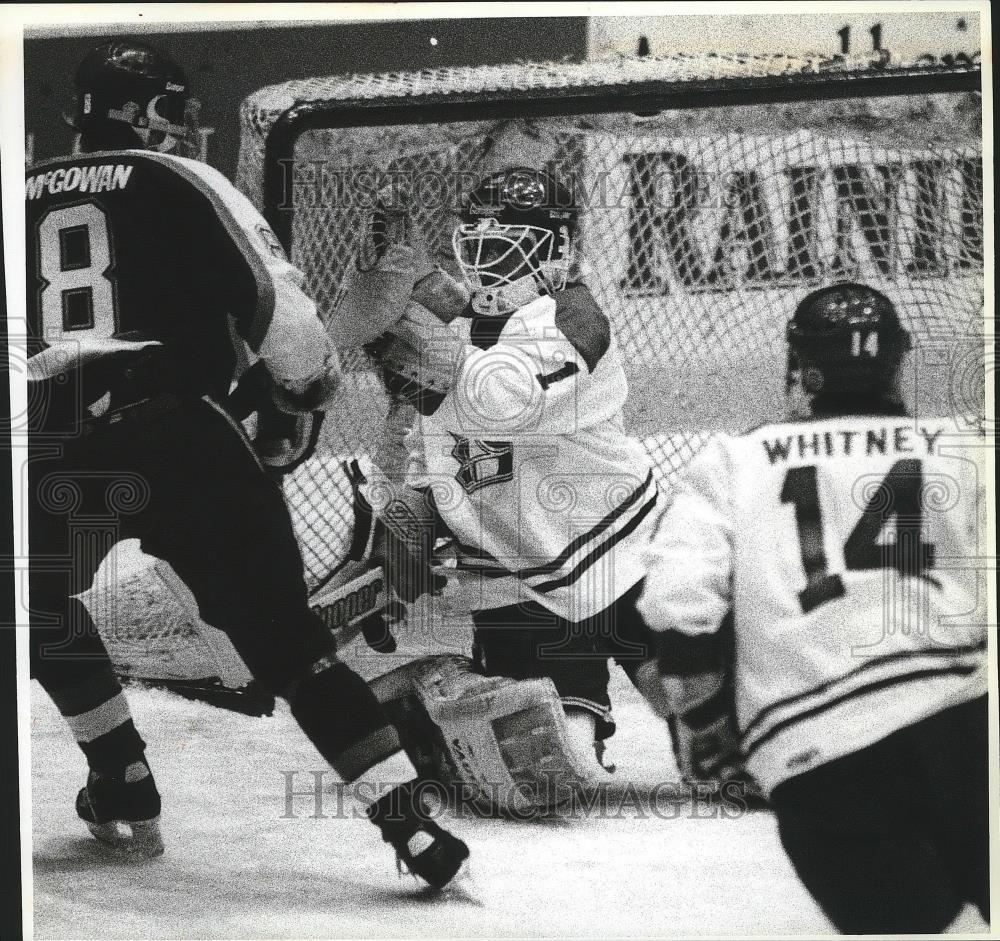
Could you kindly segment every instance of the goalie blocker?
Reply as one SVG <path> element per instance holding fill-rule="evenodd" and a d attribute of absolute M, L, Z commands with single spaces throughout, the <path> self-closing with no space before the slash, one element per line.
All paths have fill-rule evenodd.
<path fill-rule="evenodd" d="M 333 632 L 339 647 L 343 647 L 361 633 L 371 648 L 389 654 L 397 648 L 390 625 L 406 618 L 403 602 L 411 603 L 425 593 L 436 593 L 444 587 L 445 578 L 433 571 L 433 521 L 423 495 L 409 488 L 390 481 L 374 463 L 355 461 L 344 471 L 349 475 L 354 492 L 355 514 L 351 553 L 311 595 L 310 604 Z"/>

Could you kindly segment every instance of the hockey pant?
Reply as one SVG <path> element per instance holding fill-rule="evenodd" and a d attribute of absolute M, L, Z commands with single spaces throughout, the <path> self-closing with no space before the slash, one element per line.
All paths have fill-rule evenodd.
<path fill-rule="evenodd" d="M 474 659 L 488 676 L 505 676 L 517 679 L 550 677 L 565 706 L 588 710 L 597 717 L 597 737 L 604 740 L 614 733 L 608 686 L 610 678 L 608 660 L 613 657 L 631 678 L 646 659 L 653 656 L 656 646 L 647 626 L 634 606 L 643 588 L 640 581 L 611 606 L 592 618 L 575 623 L 561 618 L 533 601 L 474 613 Z"/>
<path fill-rule="evenodd" d="M 990 919 L 988 706 L 986 696 L 944 710 L 853 753 L 831 761 L 780 783 L 771 794 L 781 841 L 803 882 L 840 932 L 893 935 L 942 932 L 967 902 L 975 905 L 985 920 Z"/>

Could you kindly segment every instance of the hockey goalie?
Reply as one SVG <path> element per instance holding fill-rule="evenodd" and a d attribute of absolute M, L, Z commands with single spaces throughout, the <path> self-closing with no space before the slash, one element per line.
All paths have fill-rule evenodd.
<path fill-rule="evenodd" d="M 557 807 L 579 790 L 608 782 L 602 744 L 614 731 L 608 694 L 608 659 L 615 658 L 631 675 L 649 653 L 646 629 L 634 606 L 643 572 L 639 554 L 654 522 L 659 497 L 644 447 L 624 433 L 621 410 L 628 390 L 608 320 L 584 285 L 569 283 L 578 212 L 571 187 L 542 171 L 518 167 L 488 173 L 465 195 L 452 243 L 460 280 L 429 264 L 419 244 L 389 243 L 375 267 L 352 274 L 337 315 L 343 324 L 337 346 L 366 343 L 400 412 L 410 409 L 413 452 L 404 475 L 391 474 L 392 499 L 415 505 L 410 514 L 428 528 L 425 544 L 447 535 L 455 547 L 457 575 L 473 625 L 473 658 L 434 659 L 398 694 L 416 696 L 430 731 L 418 746 L 438 754 L 440 774 L 468 787 L 481 807 L 502 810 Z M 392 322 L 383 312 L 395 309 L 400 291 L 410 289 L 403 317 Z"/>

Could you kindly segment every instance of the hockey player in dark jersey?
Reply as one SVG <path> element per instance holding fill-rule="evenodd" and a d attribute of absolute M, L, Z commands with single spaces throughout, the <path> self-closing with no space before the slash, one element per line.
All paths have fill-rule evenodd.
<path fill-rule="evenodd" d="M 264 471 L 241 429 L 222 408 L 236 363 L 229 322 L 272 377 L 275 402 L 293 415 L 324 408 L 340 383 L 337 351 L 300 286 L 302 279 L 259 214 L 216 170 L 180 155 L 186 138 L 190 99 L 186 77 L 170 59 L 142 43 L 112 39 L 93 48 L 77 71 L 75 120 L 83 153 L 33 167 L 26 175 L 27 306 L 30 329 L 29 372 L 33 404 L 29 473 L 33 671 L 73 729 L 91 768 L 77 811 L 99 836 L 114 840 L 118 823 L 129 824 L 137 837 L 154 830 L 160 802 L 138 734 L 98 633 L 77 593 L 87 588 L 111 543 L 137 537 L 145 551 L 168 562 L 193 592 L 204 620 L 225 631 L 260 685 L 285 698 L 304 733 L 345 782 L 353 780 L 399 749 L 393 730 L 366 684 L 337 658 L 331 633 L 308 606 L 302 562 L 281 492 Z M 366 811 L 409 869 L 435 887 L 449 883 L 469 853 L 464 843 L 440 828 L 422 807 L 416 780 L 381 795 Z M 417 776 L 404 756 L 385 775 L 396 781 Z M 163 850 L 156 834 L 148 851 Z"/>

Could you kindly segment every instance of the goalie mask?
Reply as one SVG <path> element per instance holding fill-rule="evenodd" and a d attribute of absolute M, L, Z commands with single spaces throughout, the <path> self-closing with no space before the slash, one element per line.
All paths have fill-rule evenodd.
<path fill-rule="evenodd" d="M 69 123 L 88 138 L 88 145 L 96 144 L 103 149 L 116 149 L 133 137 L 137 139 L 135 145 L 156 151 L 194 157 L 199 154 L 198 101 L 191 97 L 187 78 L 179 66 L 169 57 L 153 47 L 131 40 L 108 40 L 93 48 L 84 58 L 75 75 L 75 108 Z"/>
<path fill-rule="evenodd" d="M 877 410 L 888 402 L 898 403 L 898 375 L 904 355 L 911 347 L 910 337 L 902 325 L 893 304 L 885 295 L 865 285 L 843 281 L 811 292 L 800 302 L 787 326 L 788 352 L 788 390 L 798 386 L 809 399 L 814 410 L 846 413 Z"/>
<path fill-rule="evenodd" d="M 561 290 L 566 284 L 573 259 L 573 246 L 578 212 L 572 191 L 545 172 L 521 167 L 491 174 L 463 199 L 460 223 L 453 234 L 453 248 L 458 264 L 472 291 L 472 307 L 477 314 L 507 315 L 543 294 Z"/>

